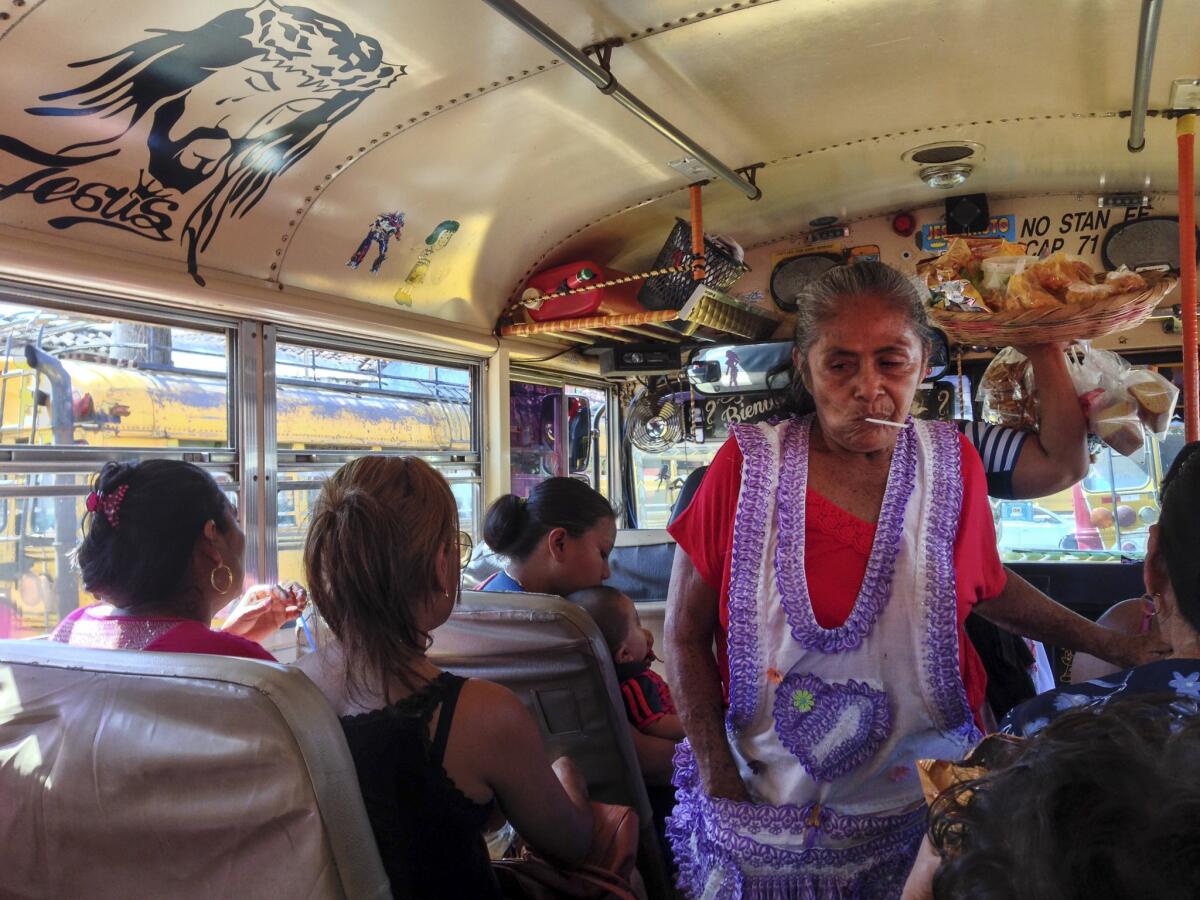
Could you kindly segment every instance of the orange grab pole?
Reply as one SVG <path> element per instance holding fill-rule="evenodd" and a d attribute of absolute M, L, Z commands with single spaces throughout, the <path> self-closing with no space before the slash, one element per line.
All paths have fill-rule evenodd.
<path fill-rule="evenodd" d="M 1186 441 L 1190 442 L 1200 439 L 1200 376 L 1197 340 L 1197 280 L 1196 257 L 1194 152 L 1196 116 L 1188 113 L 1177 120 L 1179 229 L 1183 332 L 1183 349 Z"/>
<path fill-rule="evenodd" d="M 691 237 L 693 261 L 693 280 L 699 282 L 705 281 L 706 273 L 706 266 L 702 216 L 701 184 L 692 184 L 690 190 Z"/>

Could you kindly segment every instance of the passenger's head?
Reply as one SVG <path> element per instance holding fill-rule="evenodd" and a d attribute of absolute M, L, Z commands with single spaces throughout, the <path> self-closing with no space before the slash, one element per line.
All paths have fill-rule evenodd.
<path fill-rule="evenodd" d="M 805 286 L 798 297 L 789 404 L 798 414 L 816 410 L 825 437 L 846 449 L 862 453 L 887 448 L 896 438 L 896 429 L 864 422 L 865 417 L 902 421 L 908 415 L 915 393 L 924 376 L 932 335 L 923 302 L 909 278 L 881 262 L 866 262 L 836 267 Z"/>
<path fill-rule="evenodd" d="M 1085 709 L 1063 714 L 1035 735 L 1010 766 L 947 791 L 932 805 L 930 840 L 943 859 L 932 880 L 935 900 L 997 900 L 1019 897 L 1025 900 L 1058 900 L 1141 897 L 1168 900 L 1200 897 L 1200 757 L 1200 717 L 1194 714 L 1198 704 L 1173 697 L 1130 697 L 1097 711 Z"/>
<path fill-rule="evenodd" d="M 1157 598 L 1159 623 L 1164 630 L 1178 630 L 1182 625 L 1193 639 L 1200 630 L 1200 441 L 1186 444 L 1176 457 L 1163 481 L 1160 516 L 1157 524 L 1150 529 L 1144 569 L 1147 590 Z"/>
<path fill-rule="evenodd" d="M 374 685 L 385 691 L 396 681 L 415 687 L 412 665 L 428 649 L 430 632 L 449 618 L 458 595 L 459 575 L 458 522 L 456 504 L 446 480 L 423 460 L 369 455 L 346 464 L 326 481 L 313 508 L 304 551 L 304 562 L 310 596 L 338 641 L 346 661 L 347 681 L 352 690 Z"/>
<path fill-rule="evenodd" d="M 615 662 L 619 663 L 640 662 L 652 658 L 653 640 L 652 635 L 642 627 L 635 605 L 629 597 L 617 589 L 603 586 L 596 586 L 571 593 L 566 599 L 586 611 L 598 627 Z"/>
<path fill-rule="evenodd" d="M 539 483 L 525 500 L 510 493 L 495 501 L 488 510 L 483 537 L 492 550 L 536 571 L 538 589 L 562 595 L 602 582 L 611 575 L 608 562 L 616 534 L 615 512 L 608 500 L 584 482 L 573 478 L 555 477 Z"/>
<path fill-rule="evenodd" d="M 245 540 L 233 508 L 212 476 L 193 464 L 173 460 L 150 460 L 138 463 L 107 463 L 93 482 L 85 520 L 85 535 L 76 554 L 85 589 L 116 607 L 132 611 L 145 610 L 210 621 L 213 614 L 242 591 L 244 576 L 243 561 Z"/>

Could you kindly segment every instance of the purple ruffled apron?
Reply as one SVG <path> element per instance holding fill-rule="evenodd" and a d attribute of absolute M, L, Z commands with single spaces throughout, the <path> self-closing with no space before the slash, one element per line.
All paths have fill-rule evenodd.
<path fill-rule="evenodd" d="M 682 744 L 676 758 L 677 805 L 668 828 L 680 872 L 680 885 L 690 898 L 771 898 L 775 900 L 869 900 L 898 897 L 924 831 L 924 805 L 914 762 L 920 758 L 959 758 L 978 738 L 959 670 L 954 553 L 962 491 L 958 432 L 951 424 L 914 422 L 899 434 L 864 581 L 849 617 L 839 628 L 823 629 L 814 618 L 805 575 L 805 507 L 809 439 L 813 418 L 734 428 L 744 461 L 735 525 L 729 603 L 730 705 L 727 722 L 731 746 L 753 803 L 712 799 L 703 792 L 690 746 Z"/>

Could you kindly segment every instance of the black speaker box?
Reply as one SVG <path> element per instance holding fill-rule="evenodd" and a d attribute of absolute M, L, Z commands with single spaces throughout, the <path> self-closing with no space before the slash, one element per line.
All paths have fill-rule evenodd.
<path fill-rule="evenodd" d="M 951 235 L 960 235 L 987 231 L 990 220 L 988 202 L 985 194 L 975 194 L 946 199 L 946 234 Z"/>

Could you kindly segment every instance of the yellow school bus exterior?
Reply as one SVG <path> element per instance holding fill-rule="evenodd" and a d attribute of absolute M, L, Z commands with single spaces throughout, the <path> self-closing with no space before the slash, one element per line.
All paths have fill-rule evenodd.
<path fill-rule="evenodd" d="M 215 377 L 172 371 L 146 371 L 133 366 L 69 359 L 60 361 L 72 387 L 72 421 L 68 426 L 74 444 L 117 449 L 210 449 L 228 446 L 230 426 L 224 381 Z M 367 452 L 415 447 L 462 451 L 470 446 L 469 414 L 463 403 L 336 393 L 315 384 L 286 384 L 278 388 L 278 429 L 281 442 L 294 451 L 332 446 Z M 78 492 L 68 501 L 46 497 L 0 498 L 0 601 L 11 608 L 10 636 L 43 633 L 58 621 L 54 590 L 60 553 L 55 544 L 54 520 L 68 502 L 75 522 L 84 519 L 85 498 Z M 38 371 L 10 357 L 4 374 L 0 426 L 0 445 L 50 446 L 56 441 L 48 396 L 38 386 Z M 278 530 L 281 571 L 298 573 L 310 494 L 298 490 Z M 80 587 L 78 600 L 82 606 L 95 599 Z M 40 484 L 52 476 L 32 475 L 25 484 Z"/>

